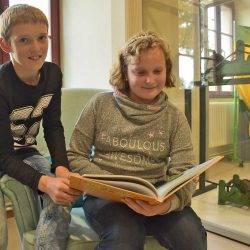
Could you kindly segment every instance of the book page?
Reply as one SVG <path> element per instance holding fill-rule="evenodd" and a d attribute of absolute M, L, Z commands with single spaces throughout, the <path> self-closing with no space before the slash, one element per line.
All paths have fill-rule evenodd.
<path fill-rule="evenodd" d="M 153 184 L 146 180 L 135 176 L 119 175 L 104 175 L 88 174 L 84 174 L 83 177 L 86 178 L 91 178 L 89 179 L 101 181 L 104 183 L 104 181 L 115 181 L 111 183 L 113 184 L 113 183 L 117 182 L 116 186 L 119 187 L 127 189 L 126 188 L 126 183 L 131 183 L 130 187 L 131 187 L 130 191 L 136 191 L 132 189 L 133 185 L 134 184 L 138 184 L 136 189 L 140 190 L 138 185 L 142 186 L 141 190 L 146 190 L 147 189 L 152 191 L 141 191 L 143 192 L 147 192 L 147 194 L 153 194 L 153 197 L 157 197 L 157 188 L 155 188 Z M 121 185 L 118 183 L 121 183 L 122 186 L 118 186 Z M 108 182 L 105 183 L 109 184 Z"/>
<path fill-rule="evenodd" d="M 171 195 L 191 181 L 191 180 L 199 175 L 205 171 L 216 163 L 224 157 L 219 156 L 197 166 L 191 168 L 182 173 L 183 174 L 167 183 L 162 185 L 157 189 L 150 183 L 144 179 L 131 176 L 113 175 L 85 175 L 82 177 L 70 176 L 70 186 L 81 191 L 90 195 L 98 197 L 115 201 L 121 201 L 125 197 L 129 197 L 133 199 L 140 199 L 148 202 L 151 204 L 158 204 L 164 201 L 167 197 Z M 145 193 L 146 189 L 150 190 L 147 194 L 143 193 L 137 192 L 143 189 Z M 154 190 L 158 191 L 157 199 Z M 142 185 L 143 182 L 146 185 Z M 114 185 L 112 184 L 117 183 Z"/>
<path fill-rule="evenodd" d="M 212 159 L 193 167 L 183 172 L 182 175 L 181 175 L 173 180 L 161 186 L 157 189 L 159 199 L 162 200 L 165 196 L 178 187 L 182 187 L 184 183 L 189 182 L 193 179 L 198 176 L 216 163 L 223 158 L 222 156 L 218 156 L 213 158 Z"/>
<path fill-rule="evenodd" d="M 140 199 L 148 202 L 151 204 L 158 204 L 161 202 L 156 199 L 156 198 L 151 196 L 138 193 L 125 189 L 108 185 L 108 184 L 103 183 L 98 180 L 94 180 L 89 178 L 73 176 L 70 176 L 70 186 L 75 189 L 80 190 L 84 193 L 105 199 L 121 202 L 123 198 L 128 197 L 134 199 Z"/>
<path fill-rule="evenodd" d="M 145 195 L 146 195 L 157 198 L 158 197 L 157 194 L 156 190 L 149 189 L 148 187 L 137 183 L 125 181 L 121 181 L 103 180 L 98 180 L 98 182 L 99 182 L 116 187 L 117 187 L 131 191 Z"/>

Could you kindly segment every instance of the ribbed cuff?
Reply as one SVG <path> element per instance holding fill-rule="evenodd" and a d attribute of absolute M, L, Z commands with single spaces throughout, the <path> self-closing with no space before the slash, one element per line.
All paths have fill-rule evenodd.
<path fill-rule="evenodd" d="M 179 196 L 174 195 L 173 196 L 170 201 L 171 205 L 170 203 L 170 208 L 165 212 L 160 215 L 164 215 L 169 213 L 173 211 L 178 209 L 180 206 L 180 201 L 178 197 Z"/>

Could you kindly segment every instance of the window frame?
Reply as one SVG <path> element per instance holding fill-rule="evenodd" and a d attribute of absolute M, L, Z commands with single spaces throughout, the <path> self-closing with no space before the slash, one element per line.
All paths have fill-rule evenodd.
<path fill-rule="evenodd" d="M 51 42 L 52 58 L 52 62 L 53 62 L 60 66 L 61 61 L 60 54 L 60 5 L 59 0 L 50 0 L 50 15 L 51 21 Z"/>
<path fill-rule="evenodd" d="M 224 3 L 220 5 L 211 6 L 211 7 L 215 7 L 215 30 L 210 30 L 214 32 L 215 32 L 215 36 L 216 48 L 217 52 L 220 53 L 222 52 L 222 47 L 221 49 L 222 44 L 221 43 L 221 39 L 222 35 L 229 35 L 221 32 L 221 21 L 222 23 L 221 16 L 221 6 L 223 5 L 231 9 L 232 13 L 232 24 L 233 24 L 235 19 L 235 13 L 234 6 L 232 2 L 228 2 L 230 3 Z M 213 91 L 211 90 L 209 90 L 209 98 L 232 98 L 234 94 L 234 89 L 232 84 L 231 87 L 232 85 L 232 90 L 230 91 L 223 91 L 222 88 L 223 85 L 216 85 L 217 90 Z M 233 30 L 231 31 L 232 35 L 231 36 L 233 42 Z M 233 25 L 232 25 L 232 29 L 233 29 Z"/>

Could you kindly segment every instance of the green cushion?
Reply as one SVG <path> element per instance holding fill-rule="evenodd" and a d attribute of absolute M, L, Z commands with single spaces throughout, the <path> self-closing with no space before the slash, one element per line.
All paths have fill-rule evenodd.
<path fill-rule="evenodd" d="M 0 249 L 7 249 L 8 236 L 7 233 L 7 219 L 5 206 L 4 197 L 2 192 L 0 188 Z"/>
<path fill-rule="evenodd" d="M 70 226 L 70 235 L 67 249 L 74 250 L 78 250 L 82 249 L 87 250 L 93 250 L 99 240 L 98 236 L 97 235 L 88 225 L 85 220 L 85 218 L 84 213 L 82 208 L 73 208 L 72 211 L 72 218 Z M 25 233 L 24 232 L 23 241 L 23 245 L 25 250 L 29 250 L 34 249 L 34 244 L 35 230 L 33 230 Z"/>
<path fill-rule="evenodd" d="M 64 132 L 66 144 L 67 148 L 68 146 L 72 132 L 79 116 L 83 108 L 93 95 L 98 94 L 96 93 L 107 91 L 107 90 L 98 89 L 94 89 L 72 88 L 63 88 L 62 91 L 62 102 L 61 106 L 62 114 L 61 118 L 64 128 Z M 49 153 L 47 146 L 45 142 L 43 133 L 42 128 L 37 137 L 37 140 L 40 152 L 44 155 L 48 157 Z"/>

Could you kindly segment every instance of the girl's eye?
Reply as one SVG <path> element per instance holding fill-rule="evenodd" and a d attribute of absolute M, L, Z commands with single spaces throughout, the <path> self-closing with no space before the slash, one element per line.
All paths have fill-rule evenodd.
<path fill-rule="evenodd" d="M 135 71 L 135 74 L 139 76 L 143 76 L 145 73 L 145 71 Z"/>
<path fill-rule="evenodd" d="M 157 74 L 161 74 L 162 70 L 154 70 L 154 73 Z"/>

